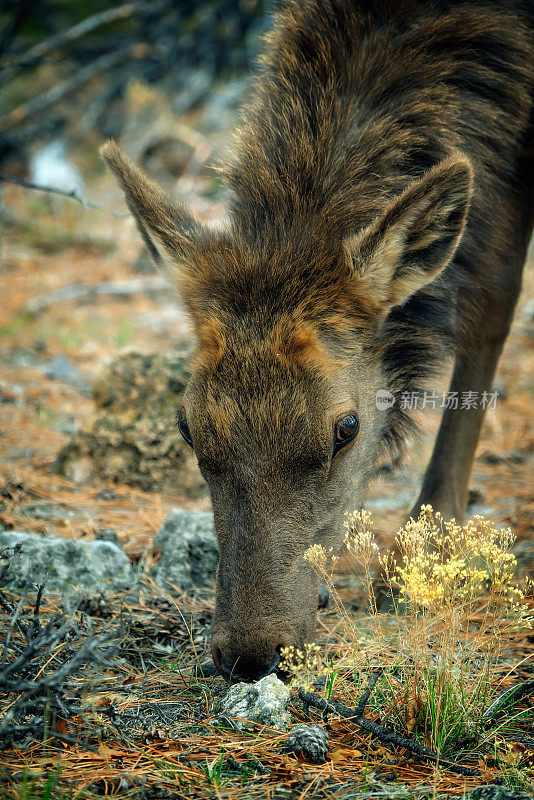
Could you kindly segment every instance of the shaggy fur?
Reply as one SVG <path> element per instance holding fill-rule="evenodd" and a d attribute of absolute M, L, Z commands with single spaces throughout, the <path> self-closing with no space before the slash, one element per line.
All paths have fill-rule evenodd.
<path fill-rule="evenodd" d="M 280 261 L 287 263 L 293 285 L 295 258 L 302 257 L 302 231 L 308 229 L 307 250 L 316 254 L 318 241 L 338 244 L 370 223 L 409 182 L 458 148 L 468 156 L 475 172 L 475 188 L 467 228 L 454 260 L 438 280 L 391 313 L 380 334 L 380 346 L 391 392 L 418 391 L 426 377 L 460 346 L 475 355 L 470 334 L 476 329 L 476 315 L 484 311 L 471 302 L 470 286 L 483 284 L 488 294 L 499 293 L 509 277 L 473 263 L 472 254 L 483 248 L 496 225 L 500 228 L 498 246 L 505 243 L 515 220 L 494 217 L 495 204 L 517 181 L 517 161 L 529 129 L 534 83 L 534 10 L 529 2 L 422 2 L 400 0 L 359 2 L 320 0 L 305 2 L 285 2 L 269 40 L 251 97 L 246 105 L 233 159 L 224 170 L 235 195 L 231 211 L 237 238 L 259 255 L 258 262 L 264 264 L 277 246 L 290 252 Z M 327 270 L 318 251 L 314 259 L 306 253 L 298 282 L 314 298 Z M 255 273 L 252 297 L 246 273 L 234 292 L 255 302 L 258 295 L 280 297 L 275 277 Z M 397 405 L 391 412 L 383 437 L 396 448 L 405 441 L 406 415 Z"/>
<path fill-rule="evenodd" d="M 272 320 L 291 310 L 331 329 L 336 317 L 344 328 L 351 319 L 356 332 L 374 298 L 361 296 L 337 273 L 343 238 L 352 237 L 373 220 L 409 182 L 458 148 L 468 156 L 475 173 L 475 189 L 467 228 L 454 260 L 440 278 L 389 314 L 379 340 L 391 392 L 415 391 L 445 355 L 460 345 L 468 351 L 479 310 L 470 297 L 470 286 L 484 284 L 489 294 L 498 293 L 508 277 L 474 264 L 472 256 L 490 239 L 497 222 L 504 242 L 514 221 L 494 218 L 494 203 L 517 182 L 517 160 L 529 128 L 534 80 L 533 10 L 529 2 L 419 2 L 412 0 L 353 2 L 349 0 L 289 0 L 280 8 L 249 98 L 230 162 L 221 168 L 233 192 L 230 214 L 233 226 L 226 239 L 207 245 L 199 264 L 198 249 L 189 254 L 187 237 L 199 236 L 193 222 L 175 202 L 163 203 L 159 188 L 150 200 L 150 235 L 136 214 L 144 238 L 154 255 L 154 232 L 178 261 L 194 260 L 190 270 L 181 273 L 183 292 L 204 333 L 203 340 L 218 338 L 204 318 L 205 306 L 215 311 L 211 319 L 231 318 L 269 302 Z M 391 413 L 384 439 L 396 448 L 405 438 L 406 415 L 397 406 Z M 131 190 L 136 183 L 122 173 L 131 209 L 139 209 L 139 200 Z M 121 175 L 120 161 L 108 146 L 107 161 Z M 185 235 L 181 248 L 176 245 L 176 229 Z"/>
<path fill-rule="evenodd" d="M 171 268 L 195 323 L 199 344 L 181 414 L 210 488 L 221 549 L 213 643 L 214 659 L 224 675 L 258 677 L 273 668 L 273 652 L 283 644 L 301 645 L 312 636 L 316 579 L 301 557 L 312 542 L 339 548 L 343 511 L 361 503 L 381 446 L 399 452 L 411 423 L 398 402 L 386 413 L 375 409 L 375 391 L 386 387 L 395 394 L 414 391 L 449 356 L 455 361 L 451 390 L 487 392 L 512 318 L 533 219 L 533 176 L 534 6 L 527 0 L 287 0 L 280 4 L 227 162 L 220 168 L 231 190 L 227 226 L 217 231 L 204 228 L 129 161 L 112 142 L 104 146 L 102 155 L 121 183 L 140 230 L 156 261 Z M 466 502 L 469 474 L 484 413 L 446 410 L 418 502 L 430 502 L 448 516 L 462 517 Z M 332 444 L 337 422 L 349 413 L 360 415 L 360 432 L 351 444 L 334 456 Z"/>

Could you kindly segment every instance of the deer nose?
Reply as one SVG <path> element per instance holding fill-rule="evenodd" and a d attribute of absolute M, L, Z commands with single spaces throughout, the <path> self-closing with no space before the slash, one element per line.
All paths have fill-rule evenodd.
<path fill-rule="evenodd" d="M 218 670 L 225 680 L 229 682 L 250 682 L 258 680 L 275 671 L 280 663 L 280 645 L 267 658 L 264 654 L 259 654 L 242 656 L 236 656 L 232 653 L 228 652 L 223 652 L 220 647 L 215 644 L 212 647 L 212 654 L 214 662 Z"/>

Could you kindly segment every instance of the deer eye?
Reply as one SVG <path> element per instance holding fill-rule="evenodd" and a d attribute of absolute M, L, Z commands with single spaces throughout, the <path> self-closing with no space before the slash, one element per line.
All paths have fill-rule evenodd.
<path fill-rule="evenodd" d="M 193 443 L 190 431 L 186 420 L 184 417 L 180 417 L 178 421 L 178 427 L 181 434 L 184 439 L 190 447 L 193 447 Z"/>
<path fill-rule="evenodd" d="M 359 431 L 360 425 L 358 415 L 354 412 L 341 418 L 336 422 L 333 455 L 334 455 L 343 447 L 355 438 Z"/>

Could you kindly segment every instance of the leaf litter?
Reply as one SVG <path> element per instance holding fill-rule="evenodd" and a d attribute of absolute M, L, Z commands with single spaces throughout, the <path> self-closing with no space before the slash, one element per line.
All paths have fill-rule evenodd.
<path fill-rule="evenodd" d="M 464 761 L 481 775 L 459 776 L 399 748 L 389 748 L 335 713 L 325 723 L 311 711 L 312 721 L 329 725 L 330 749 L 326 763 L 316 766 L 283 751 L 285 735 L 258 725 L 239 733 L 213 714 L 214 698 L 224 689 L 221 679 L 196 677 L 191 666 L 207 658 L 212 597 L 166 594 L 146 580 L 136 595 L 82 599 L 77 608 L 43 597 L 36 615 L 37 590 L 34 586 L 23 600 L 3 591 L 4 609 L 2 620 L 3 666 L 23 656 L 32 620 L 42 646 L 24 667 L 35 682 L 48 681 L 34 698 L 3 685 L 0 704 L 3 720 L 15 709 L 25 730 L 0 750 L 1 781 L 9 797 L 27 796 L 33 786 L 43 798 L 47 786 L 55 786 L 53 796 L 196 797 L 355 797 L 355 790 L 369 796 L 389 797 L 405 788 L 415 795 L 455 795 L 512 774 L 499 753 Z M 113 528 L 130 560 L 150 564 L 155 558 L 150 541 L 172 507 L 205 508 L 206 504 L 110 484 L 76 485 L 50 471 L 57 451 L 66 440 L 66 423 L 77 425 L 90 418 L 92 402 L 72 385 L 45 378 L 37 368 L 41 360 L 64 354 L 80 371 L 89 374 L 94 363 L 114 352 L 124 330 L 132 331 L 130 343 L 153 351 L 169 340 L 184 343 L 169 327 L 153 331 L 134 322 L 144 314 L 157 315 L 162 300 L 146 293 L 119 300 L 112 295 L 98 297 L 98 331 L 92 322 L 96 309 L 78 299 L 52 305 L 36 315 L 26 313 L 30 299 L 68 284 L 132 279 L 137 237 L 127 221 L 114 219 L 106 225 L 126 243 L 120 260 L 85 241 L 69 243 L 53 253 L 28 242 L 22 249 L 13 233 L 4 233 L 3 282 L 9 283 L 0 310 L 0 520 L 5 528 L 90 538 L 98 528 Z M 499 371 L 507 385 L 507 397 L 485 424 L 473 475 L 496 522 L 512 526 L 519 542 L 531 540 L 534 532 L 533 462 L 534 446 L 534 399 L 530 382 L 534 364 L 534 343 L 518 314 Z M 532 677 L 532 634 L 526 631 L 510 637 L 506 664 L 494 679 L 495 696 Z M 509 761 L 532 776 L 533 753 L 532 732 L 518 723 Z M 319 613 L 319 642 L 330 647 L 344 647 L 343 635 L 335 608 Z M 66 223 L 96 237 L 97 214 L 66 206 Z M 389 510 L 386 503 L 380 518 L 379 540 L 385 544 L 403 519 L 404 509 Z M 337 585 L 341 598 L 349 608 L 354 596 L 354 581 L 340 562 Z M 392 477 L 373 483 L 370 496 L 393 497 L 404 485 Z M 4 201 L 24 209 L 27 200 L 19 187 L 6 187 Z M 295 691 L 291 717 L 295 724 L 307 721 L 304 709 Z M 524 298 L 534 294 L 532 262 L 525 279 Z M 529 709 L 528 694 L 513 706 L 518 714 Z M 432 416 L 423 425 L 433 435 L 438 420 Z M 55 514 L 35 513 L 44 502 Z M 365 629 L 365 612 L 358 611 L 359 624 Z"/>

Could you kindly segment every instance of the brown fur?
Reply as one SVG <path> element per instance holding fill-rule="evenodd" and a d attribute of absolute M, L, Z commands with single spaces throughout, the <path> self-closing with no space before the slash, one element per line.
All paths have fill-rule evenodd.
<path fill-rule="evenodd" d="M 205 229 L 125 158 L 113 142 L 103 146 L 102 155 L 119 180 L 153 258 L 171 270 L 194 320 L 200 342 L 183 408 L 198 460 L 211 492 L 221 550 L 212 653 L 223 674 L 253 678 L 273 669 L 281 644 L 301 645 L 312 636 L 317 580 L 301 556 L 312 543 L 340 547 L 343 511 L 360 505 L 381 448 L 400 451 L 412 423 L 398 402 L 386 413 L 375 409 L 376 390 L 415 391 L 448 354 L 455 362 L 451 391 L 487 391 L 510 323 L 532 221 L 534 42 L 534 13 L 528 0 L 285 0 L 277 13 L 231 154 L 222 171 L 232 191 L 227 228 L 217 232 Z M 484 412 L 446 412 L 418 502 L 430 502 L 447 515 L 463 516 L 469 473 Z M 333 457 L 336 420 L 356 411 L 361 421 L 360 435 Z"/>

